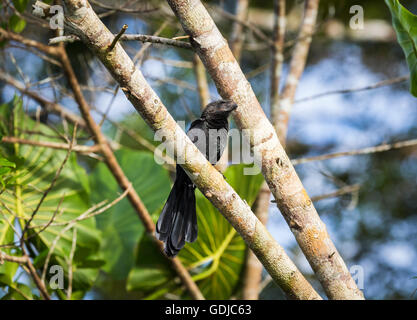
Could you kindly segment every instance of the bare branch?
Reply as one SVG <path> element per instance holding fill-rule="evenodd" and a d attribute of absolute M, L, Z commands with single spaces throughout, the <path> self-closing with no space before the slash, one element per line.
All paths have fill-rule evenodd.
<path fill-rule="evenodd" d="M 125 34 L 120 36 L 120 41 L 139 41 L 145 43 L 163 44 L 164 45 L 172 46 L 184 49 L 193 49 L 190 43 L 184 41 L 180 41 L 156 36 L 139 34 Z M 80 41 L 79 37 L 74 35 L 66 35 L 68 36 L 63 36 L 52 38 L 48 41 L 51 46 L 52 44 L 65 43 L 65 42 L 69 43 L 77 41 Z"/>
<path fill-rule="evenodd" d="M 232 28 L 232 32 L 229 41 L 231 50 L 235 57 L 237 61 L 240 61 L 242 46 L 244 41 L 244 37 L 243 26 L 241 22 L 247 20 L 249 0 L 236 0 L 236 12 L 235 16 L 238 21 L 235 20 Z"/>
<path fill-rule="evenodd" d="M 59 104 L 50 101 L 44 98 L 37 93 L 33 91 L 27 90 L 24 85 L 24 84 L 11 77 L 2 70 L 0 72 L 0 80 L 5 82 L 14 87 L 22 93 L 28 96 L 37 102 L 47 111 L 62 117 L 72 123 L 78 123 L 81 127 L 85 127 L 85 123 L 83 119 L 77 115 L 69 111 Z"/>
<path fill-rule="evenodd" d="M 115 37 L 110 45 L 107 50 L 109 51 L 113 50 L 113 49 L 117 42 L 125 32 L 127 29 L 128 27 L 125 23 L 120 31 Z"/>
<path fill-rule="evenodd" d="M 314 202 L 330 198 L 338 197 L 342 195 L 354 193 L 358 192 L 360 188 L 360 186 L 359 184 L 355 184 L 355 185 L 346 186 L 339 189 L 333 192 L 332 192 L 317 196 L 314 196 L 310 199 Z"/>
<path fill-rule="evenodd" d="M 75 125 L 73 131 L 73 136 L 69 146 L 68 151 L 62 163 L 58 169 L 55 175 L 48 188 L 46 189 L 36 207 L 32 213 L 30 219 L 26 221 L 26 223 L 23 229 L 20 240 L 21 242 L 21 246 L 23 246 L 24 238 L 26 231 L 27 231 L 30 224 L 36 215 L 42 204 L 51 190 L 52 190 L 62 171 L 71 153 L 73 145 L 75 141 L 76 133 L 77 129 L 77 125 Z"/>
<path fill-rule="evenodd" d="M 27 263 L 28 257 L 26 256 L 17 256 L 9 255 L 2 251 L 0 251 L 0 265 L 1 265 L 6 261 L 22 264 L 26 264 Z"/>
<path fill-rule="evenodd" d="M 25 139 L 14 137 L 4 136 L 1 141 L 5 143 L 10 143 L 14 144 L 15 143 L 35 146 L 56 149 L 67 150 L 71 149 L 69 144 L 61 143 L 46 141 L 38 141 Z M 101 151 L 99 146 L 90 146 L 78 145 L 74 145 L 71 150 L 75 152 L 84 153 L 93 153 Z"/>
<path fill-rule="evenodd" d="M 0 39 L 6 39 L 14 41 L 21 43 L 26 46 L 32 47 L 44 53 L 49 54 L 54 56 L 58 55 L 55 47 L 48 46 L 34 40 L 30 39 L 28 39 L 20 35 L 6 30 L 0 27 Z"/>
<path fill-rule="evenodd" d="M 290 65 L 290 69 L 286 81 L 281 97 L 279 111 L 275 115 L 276 119 L 273 119 L 273 122 L 278 124 L 277 129 L 277 133 L 281 142 L 285 147 L 288 123 L 290 114 L 298 84 L 305 67 L 308 53 L 314 32 L 319 6 L 319 0 L 306 0 L 305 5 L 305 13 L 297 43 L 294 49 Z"/>
<path fill-rule="evenodd" d="M 309 162 L 316 161 L 320 161 L 346 156 L 360 155 L 376 153 L 381 152 L 408 147 L 412 147 L 417 145 L 417 139 L 412 139 L 410 140 L 402 141 L 390 144 L 383 144 L 376 146 L 360 149 L 348 151 L 331 153 L 323 155 L 308 157 L 301 158 L 299 159 L 295 159 L 291 160 L 293 165 L 297 165 Z"/>
<path fill-rule="evenodd" d="M 101 204 L 99 204 L 90 208 L 76 218 L 68 222 L 51 224 L 55 226 L 61 225 L 65 225 L 65 226 L 54 239 L 51 244 L 48 251 L 47 257 L 46 257 L 42 274 L 42 281 L 44 281 L 46 277 L 46 273 L 48 266 L 49 262 L 57 244 L 59 240 L 62 236 L 66 232 L 75 226 L 77 222 L 84 220 L 103 212 L 123 199 L 131 188 L 131 184 L 125 191 L 125 192 L 108 205 L 95 212 L 96 208 Z M 43 228 L 45 226 L 38 226 Z"/>
<path fill-rule="evenodd" d="M 47 291 L 43 281 L 41 281 L 31 261 L 24 248 L 23 249 L 24 255 L 22 256 L 15 256 L 9 255 L 2 251 L 0 251 L 0 265 L 1 265 L 6 261 L 7 261 L 20 264 L 32 277 L 41 294 L 44 299 L 49 300 L 50 300 L 50 297 L 48 292 Z M 24 267 L 27 266 L 27 268 Z"/>
<path fill-rule="evenodd" d="M 278 132 L 279 122 L 278 122 L 280 98 L 279 90 L 284 60 L 284 47 L 286 23 L 286 0 L 274 0 L 274 26 L 273 30 L 274 34 L 274 44 L 272 48 L 271 76 L 270 95 L 270 102 L 271 118 L 276 132 Z"/>
<path fill-rule="evenodd" d="M 247 21 L 248 20 L 243 20 L 236 16 L 224 10 L 221 7 L 213 5 L 209 7 L 224 17 L 231 20 L 241 24 L 252 31 L 257 37 L 269 45 L 273 45 L 272 41 L 263 31 L 253 24 Z"/>
<path fill-rule="evenodd" d="M 193 60 L 193 64 L 195 76 L 196 77 L 197 89 L 199 97 L 200 103 L 200 109 L 203 110 L 207 104 L 208 104 L 210 99 L 209 88 L 207 80 L 205 68 L 197 54 L 194 54 Z"/>
<path fill-rule="evenodd" d="M 294 102 L 295 104 L 303 102 L 308 101 L 314 100 L 322 97 L 327 96 L 338 94 L 346 94 L 359 92 L 376 89 L 382 87 L 404 82 L 408 80 L 409 80 L 410 76 L 406 75 L 407 76 L 403 76 L 385 80 L 366 86 L 357 88 L 345 89 L 331 91 L 325 92 L 310 96 L 310 97 L 301 98 L 297 100 Z"/>
<path fill-rule="evenodd" d="M 72 291 L 73 273 L 73 260 L 75 252 L 77 239 L 77 228 L 73 228 L 73 236 L 71 249 L 70 254 L 68 260 L 68 284 L 67 295 L 67 299 L 70 300 L 72 295 Z"/>
<path fill-rule="evenodd" d="M 31 260 L 30 259 L 26 249 L 25 248 L 24 243 L 22 243 L 21 246 L 22 251 L 27 258 L 27 261 L 26 265 L 28 270 L 38 289 L 41 294 L 42 297 L 46 300 L 51 300 L 50 296 L 45 286 L 45 282 L 41 280 Z"/>

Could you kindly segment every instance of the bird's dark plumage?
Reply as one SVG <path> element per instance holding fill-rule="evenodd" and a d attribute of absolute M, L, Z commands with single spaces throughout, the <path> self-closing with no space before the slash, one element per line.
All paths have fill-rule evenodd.
<path fill-rule="evenodd" d="M 194 242 L 197 238 L 197 221 L 195 199 L 195 186 L 181 166 L 176 165 L 176 178 L 172 189 L 160 215 L 156 227 L 156 234 L 157 238 L 165 243 L 165 252 L 168 257 L 175 257 L 184 246 L 186 242 Z M 187 133 L 189 138 L 214 166 L 219 160 L 227 144 L 228 130 L 228 115 L 238 107 L 233 101 L 227 100 L 220 100 L 208 104 L 202 113 L 200 118 L 192 122 L 191 126 Z"/>

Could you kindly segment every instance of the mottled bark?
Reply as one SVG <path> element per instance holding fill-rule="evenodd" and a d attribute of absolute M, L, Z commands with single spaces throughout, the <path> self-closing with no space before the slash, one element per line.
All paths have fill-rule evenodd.
<path fill-rule="evenodd" d="M 363 299 L 363 294 L 357 287 L 340 255 L 329 237 L 326 227 L 319 217 L 313 205 L 280 142 L 273 127 L 265 115 L 249 83 L 245 77 L 222 35 L 217 28 L 207 11 L 199 0 L 167 0 L 185 30 L 190 37 L 191 42 L 215 83 L 220 94 L 224 98 L 233 100 L 238 104 L 238 108 L 234 113 L 234 118 L 239 128 L 252 130 L 249 140 L 257 162 L 261 164 L 263 174 L 282 214 L 287 222 L 297 241 L 330 299 Z"/>
<path fill-rule="evenodd" d="M 158 132 L 166 138 L 166 147 L 172 154 L 185 156 L 182 166 L 195 184 L 202 192 L 219 210 L 240 234 L 249 246 L 256 254 L 272 277 L 277 282 L 290 298 L 305 299 L 321 299 L 278 244 L 271 236 L 264 226 L 255 216 L 249 207 L 227 183 L 222 176 L 205 158 L 176 123 L 159 98 L 146 81 L 139 69 L 135 67 L 132 61 L 118 42 L 112 51 L 107 50 L 114 37 L 96 15 L 86 0 L 66 0 L 66 23 L 67 29 L 81 38 L 84 42 L 103 63 L 121 87 L 127 97 L 153 130 Z"/>

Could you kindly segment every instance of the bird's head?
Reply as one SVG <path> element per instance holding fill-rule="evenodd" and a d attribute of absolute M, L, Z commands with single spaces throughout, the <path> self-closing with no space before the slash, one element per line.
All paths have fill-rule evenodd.
<path fill-rule="evenodd" d="M 236 103 L 231 100 L 219 100 L 210 103 L 206 106 L 202 114 L 202 118 L 210 120 L 211 119 L 227 119 L 227 118 L 232 111 L 233 111 L 238 107 Z"/>

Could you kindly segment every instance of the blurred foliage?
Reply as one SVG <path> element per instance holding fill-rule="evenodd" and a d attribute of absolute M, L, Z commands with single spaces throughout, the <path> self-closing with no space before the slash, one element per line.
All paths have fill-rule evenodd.
<path fill-rule="evenodd" d="M 179 256 L 184 265 L 190 272 L 206 299 L 229 299 L 236 291 L 245 259 L 245 243 L 235 230 L 210 202 L 197 190 L 196 195 L 196 208 L 199 228 L 198 239 L 193 243 L 187 243 L 183 250 L 181 250 Z M 143 291 L 149 294 L 148 299 L 156 299 L 169 292 L 179 295 L 187 294 L 174 280 L 175 276 L 168 263 L 159 253 L 156 247 L 147 235 L 143 235 L 136 252 L 136 263 L 134 269 L 130 272 L 127 284 L 129 290 Z M 244 165 L 235 165 L 228 167 L 224 174 L 228 182 L 249 205 L 253 204 L 263 180 L 262 175 L 243 175 Z"/>
<path fill-rule="evenodd" d="M 26 21 L 20 14 L 24 12 L 29 2 L 28 0 L 13 0 L 12 2 L 19 14 L 15 14 L 11 15 L 9 19 L 9 26 L 11 30 L 17 33 L 21 32 L 25 29 L 26 25 Z"/>
<path fill-rule="evenodd" d="M 125 279 L 127 275 L 134 263 L 134 248 L 144 232 L 144 228 L 135 211 L 132 207 L 128 199 L 124 199 L 102 214 L 97 217 L 97 226 L 102 231 L 103 237 L 102 252 L 106 263 L 103 270 L 109 273 L 115 280 Z M 126 148 L 117 151 L 115 154 L 122 168 L 129 179 L 132 183 L 134 188 L 141 198 L 150 214 L 154 214 L 160 210 L 170 191 L 170 180 L 166 170 L 155 162 L 152 153 L 148 152 L 130 150 Z M 109 171 L 104 163 L 99 163 L 94 169 L 89 176 L 91 186 L 92 190 L 99 190 L 99 192 L 92 192 L 91 197 L 93 202 L 99 202 L 105 199 L 111 199 L 116 197 L 119 190 L 118 185 L 113 176 Z"/>
<path fill-rule="evenodd" d="M 71 251 L 73 236 L 72 228 L 62 233 L 67 223 L 75 219 L 89 208 L 89 198 L 90 190 L 85 171 L 76 163 L 76 157 L 72 155 L 63 169 L 53 189 L 47 194 L 32 221 L 32 228 L 28 229 L 28 245 L 32 246 L 38 252 L 33 264 L 42 271 L 46 257 L 53 242 L 57 241 L 49 265 L 58 264 L 62 266 L 66 275 L 68 267 L 67 261 Z M 58 151 L 53 149 L 19 144 L 2 144 L 0 148 L 2 154 L 15 163 L 15 170 L 7 172 L 14 178 L 8 178 L 6 187 L 0 195 L 2 218 L 0 222 L 0 245 L 10 244 L 15 241 L 15 230 L 24 230 L 25 222 L 29 219 L 54 178 L 58 169 L 62 164 L 67 152 L 63 150 Z M 98 267 L 104 263 L 99 256 L 101 233 L 96 229 L 94 218 L 79 221 L 74 227 L 77 229 L 77 244 L 73 262 L 73 288 L 74 294 L 83 294 L 89 290 L 98 274 Z M 22 101 L 16 96 L 11 103 L 0 105 L 0 127 L 1 135 L 26 139 L 30 136 L 31 140 L 53 141 L 62 140 L 55 131 L 44 125 L 29 118 L 23 111 Z M 16 264 L 6 262 L 0 268 L 0 284 L 9 286 L 17 270 Z M 53 216 L 53 223 L 46 228 L 42 228 L 50 222 Z M 18 255 L 19 250 L 6 249 Z"/>
<path fill-rule="evenodd" d="M 393 17 L 393 25 L 396 31 L 397 35 L 397 39 L 404 51 L 411 74 L 410 78 L 411 85 L 410 90 L 413 95 L 417 98 L 417 16 L 413 14 L 403 7 L 398 0 L 386 0 L 387 5 L 389 6 Z"/>

